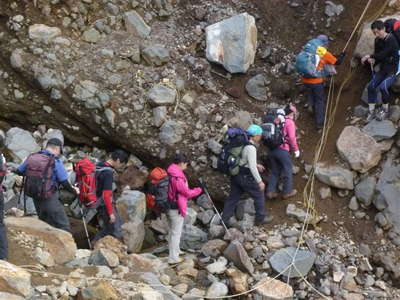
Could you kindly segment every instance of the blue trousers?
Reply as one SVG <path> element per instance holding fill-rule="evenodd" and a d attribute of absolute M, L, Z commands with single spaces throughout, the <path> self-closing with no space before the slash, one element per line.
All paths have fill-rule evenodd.
<path fill-rule="evenodd" d="M 371 81 L 369 82 L 368 87 L 368 102 L 371 104 L 375 104 L 377 101 L 378 88 L 381 92 L 382 96 L 382 102 L 385 104 L 389 103 L 390 99 L 390 92 L 389 90 L 391 86 L 392 86 L 396 79 L 396 75 L 394 74 L 387 74 L 389 73 L 382 71 L 378 71 L 380 72 L 375 73 Z"/>
<path fill-rule="evenodd" d="M 306 87 L 308 91 L 308 101 L 309 103 L 314 109 L 316 125 L 319 126 L 323 126 L 325 119 L 326 102 L 325 89 L 323 83 L 318 83 L 320 84 L 305 84 Z"/>
<path fill-rule="evenodd" d="M 4 260 L 8 258 L 8 248 L 7 231 L 4 222 L 4 198 L 3 191 L 0 190 L 0 260 Z"/>
<path fill-rule="evenodd" d="M 237 175 L 231 177 L 230 184 L 230 193 L 228 199 L 224 203 L 224 207 L 223 211 L 222 218 L 225 224 L 229 224 L 229 220 L 233 215 L 240 199 L 243 193 L 248 193 L 253 199 L 256 213 L 255 217 L 256 221 L 262 221 L 265 217 L 266 214 L 265 209 L 265 197 L 264 192 L 260 190 L 259 186 L 256 182 L 254 178 L 251 174 L 248 168 L 241 168 L 247 171 L 242 171 Z"/>
<path fill-rule="evenodd" d="M 280 148 L 276 148 L 269 152 L 269 160 L 271 171 L 268 183 L 267 192 L 276 192 L 278 183 L 281 176 L 283 180 L 283 193 L 286 194 L 292 192 L 293 188 L 293 166 L 291 157 L 288 151 L 284 150 Z"/>

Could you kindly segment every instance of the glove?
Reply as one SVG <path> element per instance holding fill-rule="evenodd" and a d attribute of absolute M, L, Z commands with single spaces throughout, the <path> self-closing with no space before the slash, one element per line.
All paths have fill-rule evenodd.
<path fill-rule="evenodd" d="M 295 158 L 299 158 L 300 156 L 300 151 L 298 150 L 299 151 L 295 151 L 294 154 Z"/>

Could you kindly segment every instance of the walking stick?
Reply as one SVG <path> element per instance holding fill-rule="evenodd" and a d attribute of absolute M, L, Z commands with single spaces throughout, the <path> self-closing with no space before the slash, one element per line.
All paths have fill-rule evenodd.
<path fill-rule="evenodd" d="M 90 249 L 92 249 L 92 245 L 91 244 L 89 235 L 87 227 L 85 214 L 82 208 L 82 206 L 79 200 L 78 199 L 79 203 L 80 211 L 82 215 L 82 219 L 84 227 L 85 233 L 87 238 L 88 244 Z"/>
<path fill-rule="evenodd" d="M 223 226 L 225 230 L 228 234 L 230 237 L 231 235 L 218 210 L 214 204 L 206 187 L 205 183 L 201 177 L 200 176 L 199 181 L 203 188 L 203 190 L 207 197 L 211 203 L 216 213 L 220 219 Z"/>

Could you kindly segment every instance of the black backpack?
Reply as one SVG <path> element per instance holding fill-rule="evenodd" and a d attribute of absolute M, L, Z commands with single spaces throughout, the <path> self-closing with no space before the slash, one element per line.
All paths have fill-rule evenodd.
<path fill-rule="evenodd" d="M 150 183 L 147 199 L 148 203 L 147 204 L 150 209 L 154 209 L 156 213 L 166 213 L 169 209 L 174 208 L 172 202 L 168 199 L 169 181 L 169 177 L 167 173 L 163 168 L 157 167 L 152 170 L 149 175 Z"/>
<path fill-rule="evenodd" d="M 217 169 L 221 172 L 227 175 L 234 176 L 239 174 L 239 167 L 240 160 L 243 150 L 245 146 L 250 144 L 249 139 L 247 133 L 243 129 L 237 128 L 229 128 L 225 136 L 224 140 L 224 144 L 221 152 L 218 158 L 217 165 Z"/>
<path fill-rule="evenodd" d="M 284 122 L 284 118 L 285 114 L 283 109 L 277 109 L 276 108 L 267 110 L 266 114 L 264 118 L 264 122 L 261 126 L 263 130 L 263 142 L 267 147 L 268 149 L 272 150 L 277 148 L 281 145 L 285 143 L 285 138 L 283 132 Z"/>

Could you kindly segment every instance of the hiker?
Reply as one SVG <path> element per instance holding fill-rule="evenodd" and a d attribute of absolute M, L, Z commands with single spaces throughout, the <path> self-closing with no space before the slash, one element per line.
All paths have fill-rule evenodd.
<path fill-rule="evenodd" d="M 277 188 L 278 182 L 281 177 L 283 178 L 283 194 L 282 196 L 285 200 L 297 194 L 297 190 L 293 189 L 293 166 L 290 151 L 293 151 L 296 158 L 300 157 L 300 153 L 296 137 L 295 115 L 297 111 L 294 105 L 287 105 L 284 110 L 285 112 L 285 120 L 283 130 L 283 134 L 284 140 L 283 144 L 269 151 L 270 174 L 268 182 L 267 194 L 267 198 L 273 199 L 278 197 Z"/>
<path fill-rule="evenodd" d="M 2 150 L 4 146 L 4 137 L 0 132 L 0 260 L 4 260 L 8 258 L 8 248 L 7 231 L 4 222 L 4 199 L 3 188 L 2 183 L 6 174 L 6 163 L 3 153 L 2 155 Z"/>
<path fill-rule="evenodd" d="M 191 189 L 188 187 L 188 183 L 184 172 L 187 168 L 188 162 L 188 158 L 182 152 L 175 155 L 173 163 L 168 167 L 167 171 L 169 178 L 168 199 L 171 203 L 167 214 L 169 225 L 169 237 L 168 239 L 169 253 L 168 264 L 175 264 L 183 261 L 183 259 L 179 258 L 180 250 L 180 242 L 185 216 L 186 216 L 188 199 L 196 197 L 202 193 L 202 189 L 198 187 Z"/>
<path fill-rule="evenodd" d="M 105 162 L 99 162 L 96 166 L 96 170 L 101 169 L 103 170 L 96 175 L 96 193 L 98 201 L 98 207 L 97 209 L 99 218 L 102 222 L 100 230 L 98 231 L 93 240 L 94 242 L 108 235 L 110 235 L 120 240 L 122 239 L 122 220 L 116 208 L 113 196 L 113 184 L 114 180 L 113 169 L 119 169 L 127 163 L 128 159 L 128 154 L 122 150 L 116 150 L 111 153 L 110 159 Z"/>
<path fill-rule="evenodd" d="M 260 172 L 264 172 L 265 168 L 261 164 L 257 164 L 257 150 L 256 145 L 259 145 L 262 138 L 263 129 L 259 126 L 254 124 L 248 127 L 247 132 L 249 138 L 249 142 L 242 150 L 239 162 L 239 170 L 238 174 L 230 177 L 230 193 L 228 198 L 224 203 L 224 207 L 222 217 L 223 222 L 229 227 L 229 221 L 234 213 L 242 194 L 247 192 L 253 199 L 256 213 L 255 222 L 256 226 L 262 225 L 271 222 L 273 218 L 272 216 L 266 216 L 265 205 L 265 197 L 264 193 L 265 189 L 265 185 L 259 173 Z"/>
<path fill-rule="evenodd" d="M 364 56 L 361 60 L 361 64 L 370 63 L 372 70 L 376 64 L 380 66 L 379 72 L 373 74 L 372 80 L 368 83 L 368 96 L 369 112 L 366 121 L 369 122 L 375 118 L 382 120 L 388 117 L 389 109 L 389 104 L 391 97 L 389 89 L 396 80 L 396 76 L 399 72 L 399 44 L 394 35 L 386 32 L 384 24 L 381 20 L 376 20 L 371 25 L 371 29 L 375 36 L 374 54 Z M 382 96 L 382 106 L 380 109 L 376 109 L 378 91 L 380 91 Z"/>
<path fill-rule="evenodd" d="M 400 21 L 396 19 L 392 18 L 385 20 L 384 24 L 386 32 L 394 35 L 399 45 L 400 45 Z"/>
<path fill-rule="evenodd" d="M 326 99 L 324 84 L 324 78 L 327 76 L 337 74 L 333 66 L 339 65 L 343 62 L 345 55 L 344 51 L 337 58 L 327 50 L 329 43 L 328 36 L 322 34 L 307 43 L 303 49 L 303 50 L 296 59 L 296 68 L 302 77 L 302 81 L 307 90 L 308 98 L 308 104 L 310 108 L 310 111 L 314 112 L 317 130 L 322 130 L 325 121 Z M 305 54 L 304 58 L 306 62 L 298 60 L 301 55 Z M 303 65 L 305 69 L 302 68 Z"/>
<path fill-rule="evenodd" d="M 61 140 L 57 138 L 51 138 L 48 141 L 44 150 L 30 155 L 14 172 L 25 177 L 24 182 L 24 195 L 33 198 L 34 205 L 39 219 L 54 227 L 70 232 L 71 230 L 69 221 L 63 206 L 59 199 L 59 185 L 61 184 L 66 190 L 70 192 L 76 197 L 79 193 L 79 189 L 71 185 L 68 180 L 68 174 L 62 162 L 59 157 L 63 152 L 63 145 Z"/>

